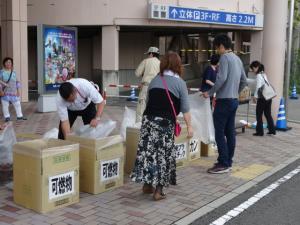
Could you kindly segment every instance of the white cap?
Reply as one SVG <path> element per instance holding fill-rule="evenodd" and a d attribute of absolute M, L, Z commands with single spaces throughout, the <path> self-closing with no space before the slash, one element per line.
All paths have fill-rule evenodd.
<path fill-rule="evenodd" d="M 159 54 L 159 49 L 156 47 L 149 47 L 148 51 L 143 54 L 145 54 L 154 53 Z"/>

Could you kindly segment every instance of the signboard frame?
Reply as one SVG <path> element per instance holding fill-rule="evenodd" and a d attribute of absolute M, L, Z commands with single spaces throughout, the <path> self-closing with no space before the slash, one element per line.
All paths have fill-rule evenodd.
<path fill-rule="evenodd" d="M 164 20 L 184 22 L 211 24 L 231 26 L 237 26 L 253 28 L 263 28 L 263 15 L 259 14 L 250 13 L 232 12 L 226 11 L 210 10 L 197 8 L 193 8 L 174 6 L 170 5 L 158 4 L 151 3 L 149 6 L 149 18 L 152 19 Z M 179 10 L 186 12 L 191 12 L 189 18 L 178 18 L 174 10 Z M 226 16 L 234 18 L 234 21 L 228 22 L 224 21 L 224 16 Z M 199 14 L 196 20 L 195 18 L 195 13 Z M 169 15 L 173 14 L 173 16 Z"/>
<path fill-rule="evenodd" d="M 37 27 L 37 43 L 38 73 L 38 92 L 40 95 L 49 94 L 56 94 L 57 91 L 60 85 L 60 83 L 55 83 L 53 84 L 53 88 L 47 88 L 46 85 L 45 72 L 46 74 L 45 65 L 46 58 L 45 55 L 45 30 L 47 29 L 51 29 L 59 31 L 59 32 L 68 31 L 74 32 L 74 39 L 75 37 L 74 46 L 75 49 L 74 54 L 75 72 L 74 77 L 78 77 L 78 31 L 76 27 L 71 27 L 59 26 L 40 24 Z"/>

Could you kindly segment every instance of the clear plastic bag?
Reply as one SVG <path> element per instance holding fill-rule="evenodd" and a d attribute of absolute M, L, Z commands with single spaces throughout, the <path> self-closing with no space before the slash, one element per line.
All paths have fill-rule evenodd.
<path fill-rule="evenodd" d="M 196 94 L 189 95 L 189 99 L 190 105 L 191 111 L 190 109 L 192 120 L 192 126 L 194 130 L 194 138 L 198 138 L 203 142 L 206 144 L 213 143 L 215 142 L 215 133 L 212 114 L 210 103 L 210 99 L 200 96 L 200 93 L 194 93 Z"/>
<path fill-rule="evenodd" d="M 44 139 L 50 139 L 50 138 L 54 139 L 58 139 L 58 135 L 59 131 L 57 128 L 54 128 L 46 132 L 43 136 Z"/>
<path fill-rule="evenodd" d="M 129 108 L 125 106 L 125 110 L 124 113 L 123 118 L 120 129 L 120 135 L 122 136 L 123 140 L 126 140 L 126 128 L 129 127 L 135 127 L 136 116 L 136 112 L 134 110 L 130 109 Z"/>
<path fill-rule="evenodd" d="M 88 125 L 83 126 L 75 131 L 75 134 L 82 137 L 97 139 L 102 138 L 108 137 L 111 133 L 116 127 L 116 121 L 108 120 L 106 121 L 101 121 L 99 125 L 95 128 Z"/>
<path fill-rule="evenodd" d="M 13 145 L 17 142 L 13 126 L 10 122 L 4 129 L 3 131 L 0 131 L 0 166 L 3 165 L 7 165 L 12 164 L 13 161 L 12 156 L 12 151 Z"/>

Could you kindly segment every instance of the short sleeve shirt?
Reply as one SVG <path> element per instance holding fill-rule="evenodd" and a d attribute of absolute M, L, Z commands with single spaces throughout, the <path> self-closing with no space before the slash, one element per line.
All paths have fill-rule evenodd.
<path fill-rule="evenodd" d="M 79 111 L 83 110 L 92 102 L 96 104 L 100 104 L 103 100 L 102 96 L 100 94 L 96 89 L 88 80 L 80 78 L 75 78 L 68 81 L 68 82 L 72 83 L 75 87 L 77 89 L 76 98 L 74 102 L 70 102 L 66 101 L 61 97 L 59 92 L 57 93 L 57 97 L 56 99 L 58 114 L 61 121 L 65 121 L 68 120 L 68 110 L 73 111 Z"/>

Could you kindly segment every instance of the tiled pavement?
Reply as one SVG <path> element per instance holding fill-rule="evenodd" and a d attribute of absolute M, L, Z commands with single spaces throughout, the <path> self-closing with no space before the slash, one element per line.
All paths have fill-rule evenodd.
<path fill-rule="evenodd" d="M 279 132 L 277 136 L 253 137 L 252 134 L 253 130 L 246 130 L 246 133 L 238 134 L 237 139 L 237 145 L 233 171 L 231 174 L 215 175 L 211 175 L 206 173 L 207 168 L 212 165 L 215 160 L 215 156 L 201 159 L 193 162 L 188 166 L 178 170 L 178 185 L 167 189 L 167 199 L 159 202 L 153 202 L 151 196 L 141 194 L 141 186 L 131 182 L 126 178 L 125 185 L 115 190 L 97 195 L 92 195 L 85 193 L 80 194 L 80 203 L 46 214 L 38 214 L 30 210 L 21 207 L 15 204 L 12 200 L 12 192 L 2 185 L 0 188 L 0 224 L 54 224 L 58 225 L 69 224 L 75 225 L 80 224 L 129 224 L 133 225 L 140 224 L 170 224 L 213 201 L 244 184 L 258 175 L 276 166 L 280 163 L 300 153 L 300 125 L 294 124 L 290 124 L 294 128 L 287 133 Z M 35 112 L 36 108 L 35 103 L 30 103 L 24 104 L 23 108 L 29 120 L 15 124 L 16 129 L 16 133 L 33 133 L 42 134 L 46 131 L 57 126 L 58 119 L 55 113 L 50 113 L 40 114 Z M 119 121 L 122 119 L 123 107 L 107 106 L 104 117 Z"/>

